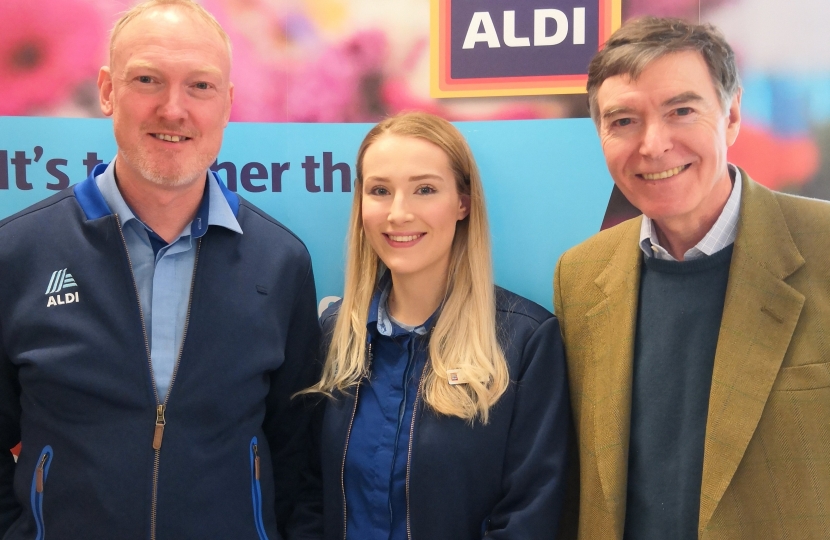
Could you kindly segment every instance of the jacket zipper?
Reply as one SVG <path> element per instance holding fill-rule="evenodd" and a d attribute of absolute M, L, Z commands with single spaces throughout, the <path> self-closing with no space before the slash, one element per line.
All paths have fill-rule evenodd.
<path fill-rule="evenodd" d="M 161 402 L 153 375 L 151 355 L 143 311 L 132 264 L 119 216 L 115 214 L 116 220 L 127 258 L 138 304 L 148 363 L 151 382 L 157 405 L 152 446 L 154 451 L 153 481 L 150 518 L 150 540 L 156 540 L 157 495 L 160 460 L 160 452 L 166 421 L 164 416 L 166 405 L 173 387 L 182 356 L 184 343 L 189 325 L 192 303 L 192 296 L 195 280 L 195 275 L 198 262 L 202 239 L 198 241 L 196 249 L 187 310 L 179 352 L 176 360 L 165 400 Z"/>
<path fill-rule="evenodd" d="M 344 476 L 345 476 L 345 471 L 346 457 L 353 423 L 355 418 L 358 401 L 360 382 L 355 388 L 355 393 L 354 404 L 350 420 L 347 431 L 343 454 L 341 469 L 341 488 L 343 504 L 343 540 L 346 540 L 347 530 L 347 507 Z M 372 345 L 370 341 L 367 346 L 368 365 L 371 366 L 372 360 Z"/>
<path fill-rule="evenodd" d="M 258 453 L 258 441 L 256 436 L 251 440 L 252 474 L 252 495 L 255 524 L 257 531 L 260 540 L 268 540 L 262 517 L 262 498 L 260 484 L 260 459 Z"/>
<path fill-rule="evenodd" d="M 44 452 L 37 468 L 36 469 L 36 493 L 43 493 L 44 487 L 44 469 L 49 457 L 48 453 Z"/>
<path fill-rule="evenodd" d="M 413 407 L 408 446 L 405 488 L 406 496 L 406 521 L 407 539 L 411 540 L 410 500 L 410 482 L 411 458 L 413 445 L 414 431 L 417 409 L 420 396 L 423 377 L 427 367 L 425 364 L 418 381 L 418 386 Z"/>
<path fill-rule="evenodd" d="M 37 531 L 36 540 L 44 540 L 45 536 L 45 527 L 43 515 L 43 496 L 45 480 L 48 474 L 48 466 L 51 460 L 52 450 L 50 446 L 46 446 L 42 451 L 42 454 L 35 471 L 33 482 L 33 487 L 31 497 L 32 509 L 36 523 Z"/>

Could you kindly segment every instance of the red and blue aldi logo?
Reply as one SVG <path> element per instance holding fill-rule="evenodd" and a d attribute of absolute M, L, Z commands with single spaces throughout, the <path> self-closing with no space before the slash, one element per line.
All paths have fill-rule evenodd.
<path fill-rule="evenodd" d="M 588 62 L 621 23 L 621 0 L 432 0 L 431 25 L 431 96 L 436 97 L 464 97 L 576 93 L 585 92 Z"/>

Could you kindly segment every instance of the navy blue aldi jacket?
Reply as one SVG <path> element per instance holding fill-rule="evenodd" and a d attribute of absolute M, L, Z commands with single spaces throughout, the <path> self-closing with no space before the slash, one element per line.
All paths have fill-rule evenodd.
<path fill-rule="evenodd" d="M 422 397 L 417 399 L 406 475 L 408 539 L 413 540 L 471 540 L 484 538 L 503 540 L 541 540 L 555 537 L 563 499 L 570 410 L 563 349 L 558 320 L 541 306 L 497 287 L 497 334 L 507 360 L 511 382 L 506 392 L 491 410 L 489 424 L 471 424 L 459 418 L 437 414 L 424 404 Z M 326 540 L 344 540 L 347 502 L 343 476 L 344 460 L 357 403 L 353 391 L 325 400 L 321 436 L 321 458 L 324 494 L 324 528 Z M 338 305 L 325 313 L 322 318 L 324 339 L 329 340 L 334 327 Z"/>
<path fill-rule="evenodd" d="M 314 493 L 303 489 L 308 451 L 308 411 L 300 400 L 290 400 L 291 394 L 314 383 L 319 376 L 317 356 L 320 334 L 312 269 L 307 249 L 292 233 L 251 204 L 224 190 L 244 234 L 211 226 L 198 245 L 184 343 L 163 412 L 154 391 L 147 340 L 129 260 L 117 215 L 111 214 L 94 182 L 95 170 L 87 180 L 0 222 L 0 537 L 7 539 L 254 539 L 305 538 L 300 510 L 313 509 Z M 16 464 L 7 450 L 22 439 L 22 450 Z"/>

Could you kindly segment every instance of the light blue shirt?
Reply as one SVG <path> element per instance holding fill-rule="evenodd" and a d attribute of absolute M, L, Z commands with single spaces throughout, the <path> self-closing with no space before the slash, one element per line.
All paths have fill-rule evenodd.
<path fill-rule="evenodd" d="M 242 235 L 242 231 L 214 176 L 209 174 L 206 189 L 195 219 L 174 240 L 154 253 L 150 238 L 151 229 L 137 218 L 124 199 L 116 185 L 114 158 L 104 172 L 95 178 L 97 185 L 110 210 L 119 217 L 136 284 L 150 351 L 152 371 L 160 403 L 165 401 L 183 341 L 196 255 L 197 240 L 205 234 L 209 225 L 221 226 Z"/>

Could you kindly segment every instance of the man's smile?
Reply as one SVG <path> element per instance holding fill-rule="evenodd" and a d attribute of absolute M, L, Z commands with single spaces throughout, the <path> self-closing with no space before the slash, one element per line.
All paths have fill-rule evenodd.
<path fill-rule="evenodd" d="M 153 133 L 152 136 L 160 140 L 164 140 L 164 141 L 177 143 L 178 142 L 183 142 L 191 139 L 190 138 L 182 135 L 172 135 L 160 133 Z"/>
<path fill-rule="evenodd" d="M 655 173 L 641 173 L 636 175 L 646 180 L 659 180 L 669 178 L 678 174 L 686 170 L 692 164 L 687 164 L 681 166 Z"/>

